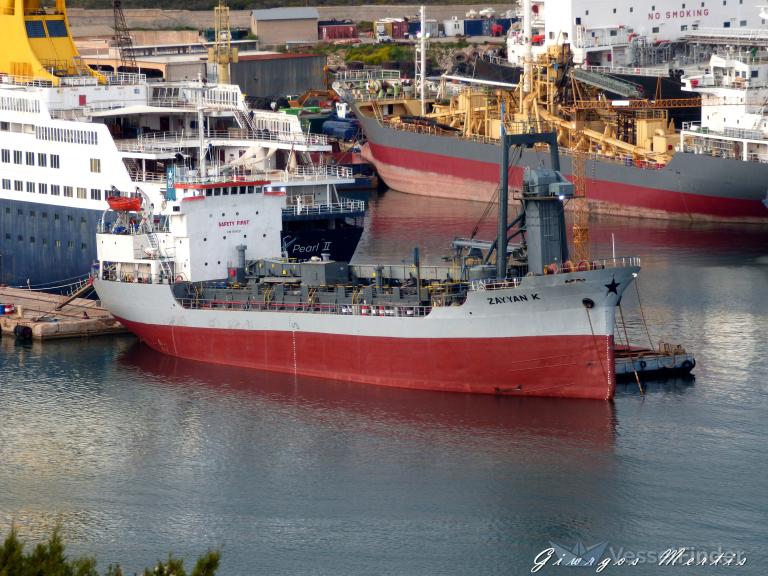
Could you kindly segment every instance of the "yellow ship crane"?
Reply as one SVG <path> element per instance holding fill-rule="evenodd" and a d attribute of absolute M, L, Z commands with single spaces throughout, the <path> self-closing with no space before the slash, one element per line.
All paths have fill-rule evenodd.
<path fill-rule="evenodd" d="M 230 84 L 230 63 L 238 63 L 238 49 L 231 46 L 231 33 L 229 7 L 224 2 L 224 0 L 219 0 L 219 4 L 214 9 L 215 18 L 214 33 L 215 34 L 213 46 L 208 50 L 208 61 L 216 65 L 217 69 L 217 82 L 220 84 Z"/>
<path fill-rule="evenodd" d="M 586 153 L 579 149 L 572 151 L 572 179 L 574 186 L 574 197 L 570 200 L 573 217 L 573 260 L 577 262 L 590 261 L 589 232 L 589 210 L 587 194 L 586 167 Z"/>

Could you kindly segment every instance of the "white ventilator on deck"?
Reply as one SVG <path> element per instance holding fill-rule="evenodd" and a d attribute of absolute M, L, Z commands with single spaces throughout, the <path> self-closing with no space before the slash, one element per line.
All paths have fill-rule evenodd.
<path fill-rule="evenodd" d="M 532 59 L 532 27 L 531 23 L 532 17 L 532 5 L 531 0 L 523 0 L 523 40 L 525 45 L 524 54 L 524 80 L 523 89 L 525 93 L 530 93 L 531 89 Z"/>

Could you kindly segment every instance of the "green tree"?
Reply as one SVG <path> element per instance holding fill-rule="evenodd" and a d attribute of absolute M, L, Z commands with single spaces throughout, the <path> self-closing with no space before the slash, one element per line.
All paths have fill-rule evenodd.
<path fill-rule="evenodd" d="M 55 528 L 46 542 L 38 544 L 27 555 L 24 551 L 25 543 L 19 540 L 17 529 L 13 526 L 0 547 L 0 576 L 99 576 L 96 567 L 96 560 L 92 557 L 82 557 L 70 560 L 66 557 L 60 526 Z M 187 576 L 182 560 L 169 555 L 167 562 L 159 561 L 155 567 L 144 571 L 144 576 Z M 189 576 L 214 576 L 219 566 L 220 558 L 220 551 L 209 550 L 198 559 L 194 568 Z M 104 576 L 124 576 L 122 569 L 119 565 L 110 564 Z"/>

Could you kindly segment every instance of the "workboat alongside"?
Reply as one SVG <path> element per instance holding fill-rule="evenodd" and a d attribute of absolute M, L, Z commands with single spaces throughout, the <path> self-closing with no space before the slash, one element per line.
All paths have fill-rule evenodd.
<path fill-rule="evenodd" d="M 310 257 L 329 250 L 335 258 L 351 258 L 362 232 L 363 212 L 358 205 L 343 213 L 334 186 L 354 182 L 350 170 L 322 162 L 322 154 L 332 149 L 326 137 L 303 132 L 298 118 L 276 112 L 248 109 L 239 86 L 210 83 L 203 78 L 184 82 L 148 82 L 145 75 L 131 72 L 98 72 L 84 65 L 69 34 L 65 2 L 59 0 L 54 8 L 43 8 L 38 2 L 26 0 L 0 14 L 0 31 L 9 39 L 0 54 L 0 283 L 49 289 L 62 288 L 88 273 L 97 254 L 91 232 L 97 226 L 114 188 L 125 191 L 143 190 L 156 214 L 173 209 L 174 202 L 166 196 L 169 175 L 192 172 L 201 180 L 217 179 L 221 173 L 240 178 L 268 181 L 280 191 L 286 213 L 283 243 L 290 256 Z M 311 161 L 310 154 L 320 155 L 318 161 Z"/>
<path fill-rule="evenodd" d="M 499 211 L 499 241 L 454 240 L 455 255 L 449 266 L 421 267 L 416 250 L 413 265 L 355 265 L 323 258 L 297 263 L 280 258 L 281 199 L 256 185 L 244 195 L 210 195 L 197 193 L 182 199 L 177 210 L 158 221 L 148 210 L 134 216 L 137 225 L 126 226 L 127 213 L 106 211 L 97 236 L 99 268 L 94 284 L 103 305 L 142 340 L 162 353 L 201 361 L 404 388 L 503 395 L 611 399 L 615 389 L 614 348 L 615 308 L 640 268 L 636 258 L 573 262 L 568 258 L 562 200 L 573 195 L 573 186 L 553 169 L 527 172 L 521 197 L 526 211 L 509 226 L 507 219 L 506 149 L 503 145 Z M 552 166 L 558 168 L 554 133 L 509 136 L 508 144 L 550 143 Z M 512 240 L 523 234 L 525 241 L 513 245 Z"/>

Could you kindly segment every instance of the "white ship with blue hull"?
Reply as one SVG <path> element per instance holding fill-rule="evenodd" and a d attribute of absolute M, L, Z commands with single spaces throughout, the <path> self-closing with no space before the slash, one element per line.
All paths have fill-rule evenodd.
<path fill-rule="evenodd" d="M 0 28 L 5 44 L 0 59 L 0 283 L 49 287 L 89 272 L 96 253 L 92 234 L 113 190 L 133 191 L 138 187 L 149 196 L 156 213 L 173 210 L 173 201 L 164 197 L 169 168 L 216 179 L 221 173 L 269 182 L 285 194 L 284 241 L 287 255 L 310 257 L 324 249 L 343 259 L 350 259 L 362 232 L 364 205 L 339 200 L 334 185 L 353 181 L 340 167 L 311 164 L 310 153 L 331 151 L 326 138 L 303 133 L 297 118 L 266 111 L 249 111 L 239 87 L 231 85 L 211 85 L 202 80 L 179 83 L 149 83 L 144 75 L 132 73 L 102 74 L 83 65 L 69 35 L 64 0 L 59 0 L 53 8 L 42 7 L 33 0 L 12 2 L 0 12 Z"/>

